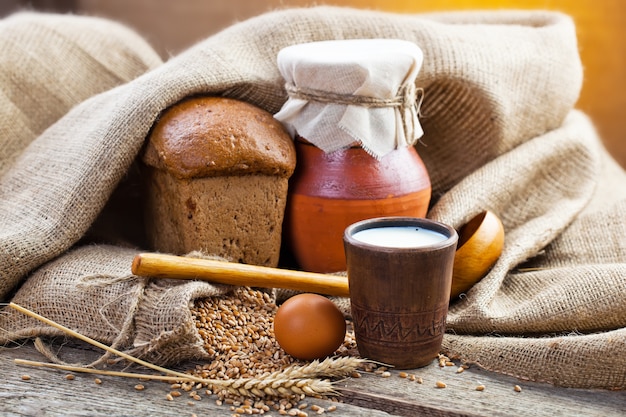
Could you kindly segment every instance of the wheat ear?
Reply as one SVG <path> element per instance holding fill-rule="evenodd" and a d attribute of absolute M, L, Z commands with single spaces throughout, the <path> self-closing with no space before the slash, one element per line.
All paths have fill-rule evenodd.
<path fill-rule="evenodd" d="M 302 366 L 291 366 L 285 369 L 260 378 L 244 378 L 227 380 L 205 379 L 161 367 L 139 359 L 94 340 L 14 303 L 9 303 L 11 307 L 29 316 L 61 330 L 67 334 L 133 362 L 174 377 L 179 380 L 195 382 L 213 386 L 239 395 L 261 397 L 266 395 L 277 396 L 289 396 L 295 394 L 306 395 L 337 394 L 331 381 L 311 377 L 323 375 L 330 376 L 345 375 L 350 367 L 361 362 L 357 358 L 348 359 L 341 358 L 333 359 L 328 359 L 321 362 L 315 361 L 308 365 Z M 80 372 L 96 373 L 97 371 L 90 368 L 78 367 L 27 361 L 16 359 L 16 363 L 34 366 L 43 366 Z M 129 373 L 121 373 L 117 375 L 138 378 L 165 379 L 161 376 L 154 376 Z"/>

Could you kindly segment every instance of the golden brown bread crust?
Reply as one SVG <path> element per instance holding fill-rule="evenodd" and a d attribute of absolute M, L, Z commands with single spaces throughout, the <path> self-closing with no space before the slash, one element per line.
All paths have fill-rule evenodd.
<path fill-rule="evenodd" d="M 229 175 L 265 174 L 287 178 L 293 173 L 296 161 L 294 145 L 290 136 L 279 121 L 266 111 L 246 102 L 222 97 L 197 96 L 188 98 L 166 109 L 155 124 L 147 142 L 143 158 L 143 162 L 158 169 L 164 169 L 176 178 L 185 179 Z"/>

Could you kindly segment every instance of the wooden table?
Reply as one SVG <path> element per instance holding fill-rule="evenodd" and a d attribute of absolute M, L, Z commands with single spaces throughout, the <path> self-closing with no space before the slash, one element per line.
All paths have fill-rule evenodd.
<path fill-rule="evenodd" d="M 423 384 L 400 377 L 400 371 L 391 370 L 391 376 L 385 378 L 380 375 L 363 373 L 361 378 L 350 378 L 336 383 L 342 392 L 339 402 L 307 398 L 303 402 L 309 404 L 304 410 L 310 417 L 317 414 L 310 406 L 315 404 L 325 409 L 335 404 L 336 410 L 323 414 L 333 416 L 523 416 L 626 416 L 626 391 L 618 391 L 569 389 L 522 381 L 472 367 L 458 374 L 458 366 L 440 366 L 436 360 L 432 365 L 410 372 L 423 379 Z M 230 416 L 234 413 L 227 404 L 217 405 L 214 397 L 205 396 L 197 402 L 186 394 L 171 401 L 166 398 L 171 389 L 168 383 L 157 381 L 138 381 L 134 379 L 75 373 L 73 379 L 65 379 L 69 372 L 45 368 L 20 366 L 14 363 L 15 358 L 47 361 L 29 342 L 19 346 L 0 348 L 0 416 L 82 416 L 99 417 L 130 416 Z M 98 356 L 99 352 L 72 342 L 58 345 L 63 358 L 67 361 L 85 362 Z M 444 382 L 447 388 L 436 388 L 436 381 Z M 146 388 L 140 391 L 134 388 L 139 382 Z M 484 391 L 476 391 L 477 385 L 484 385 Z M 272 411 L 265 414 L 277 416 L 278 412 Z M 514 390 L 515 384 L 522 388 L 520 392 Z M 101 384 L 94 383 L 96 378 L 101 379 Z M 30 379 L 21 379 L 26 374 Z M 181 371 L 190 368 L 182 366 Z"/>

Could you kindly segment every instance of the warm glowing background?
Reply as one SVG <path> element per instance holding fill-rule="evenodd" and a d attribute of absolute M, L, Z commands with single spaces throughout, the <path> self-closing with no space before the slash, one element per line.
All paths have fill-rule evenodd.
<path fill-rule="evenodd" d="M 545 9 L 562 11 L 572 16 L 576 22 L 581 56 L 585 71 L 585 80 L 578 107 L 591 116 L 608 148 L 622 165 L 626 166 L 626 100 L 623 79 L 626 73 L 626 0 L 317 0 L 91 0 L 1 0 L 0 14 L 5 14 L 25 4 L 31 5 L 42 10 L 57 10 L 104 16 L 124 22 L 144 35 L 155 48 L 164 56 L 177 53 L 203 38 L 236 22 L 276 8 L 316 5 L 324 4 L 411 13 L 430 11 L 480 9 Z"/>

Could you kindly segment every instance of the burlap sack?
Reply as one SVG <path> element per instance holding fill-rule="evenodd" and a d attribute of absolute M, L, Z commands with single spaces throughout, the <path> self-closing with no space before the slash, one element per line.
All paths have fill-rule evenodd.
<path fill-rule="evenodd" d="M 29 271 L 67 249 L 81 237 L 92 220 L 79 217 L 94 218 L 128 167 L 124 159 L 132 160 L 134 150 L 112 149 L 110 143 L 91 140 L 98 131 L 89 131 L 84 125 L 94 119 L 109 123 L 107 110 L 97 106 L 86 109 L 84 118 L 76 112 L 75 127 L 62 124 L 52 127 L 50 132 L 42 133 L 80 102 L 131 80 L 162 63 L 155 51 L 138 35 L 121 25 L 102 19 L 62 15 L 43 15 L 21 12 L 0 21 L 0 211 L 0 300 L 4 298 Z M 90 197 L 74 190 L 91 188 L 93 193 Z M 83 196 L 92 201 L 82 201 Z M 74 215 L 86 211 L 84 215 Z"/>
<path fill-rule="evenodd" d="M 31 274 L 12 300 L 77 326 L 106 342 L 115 343 L 164 362 L 201 353 L 191 331 L 187 350 L 175 358 L 162 353 L 189 329 L 188 302 L 195 297 L 221 293 L 227 288 L 195 283 L 172 285 L 162 281 L 157 292 L 123 269 L 135 250 L 108 246 L 73 247 L 87 231 L 131 165 L 155 119 L 164 108 L 191 94 L 220 94 L 248 101 L 276 113 L 287 98 L 274 59 L 282 46 L 314 40 L 374 37 L 399 38 L 416 42 L 424 50 L 425 62 L 416 84 L 425 90 L 421 120 L 425 134 L 417 148 L 431 174 L 434 201 L 429 216 L 458 227 L 481 210 L 491 209 L 501 217 L 506 230 L 504 253 L 490 274 L 451 307 L 448 334 L 443 347 L 451 354 L 492 369 L 530 379 L 577 387 L 625 388 L 626 304 L 620 300 L 626 269 L 626 235 L 620 216 L 626 203 L 625 174 L 607 155 L 586 116 L 573 110 L 583 78 L 573 23 L 566 15 L 544 12 L 485 12 L 411 16 L 324 7 L 279 11 L 243 22 L 211 37 L 133 81 L 82 102 L 34 140 L 0 179 L 0 293 L 5 297 Z M 73 295 L 99 306 L 123 305 L 126 313 L 113 319 L 99 310 L 88 315 L 63 297 L 70 287 L 98 282 L 96 274 L 107 278 Z M 42 329 L 24 323 L 10 310 L 0 315 L 3 342 L 44 333 Z M 126 341 L 117 338 L 130 327 Z M 55 300 L 57 308 L 44 309 Z M 73 272 L 64 269 L 67 261 Z"/>
<path fill-rule="evenodd" d="M 138 251 L 113 245 L 84 245 L 71 250 L 64 255 L 40 267 L 22 286 L 12 301 L 22 306 L 29 306 L 43 316 L 62 322 L 64 326 L 118 349 L 132 349 L 129 353 L 162 364 L 176 363 L 183 359 L 208 359 L 209 355 L 204 349 L 189 309 L 190 301 L 224 294 L 229 288 L 225 286 L 175 280 L 163 280 L 152 282 L 145 278 L 133 276 L 128 268 Z M 0 328 L 10 330 L 10 334 L 0 333 L 0 343 L 32 337 L 47 337 L 64 336 L 63 332 L 22 314 L 7 311 L 1 321 Z M 101 362 L 109 356 L 104 355 L 91 365 Z"/>

